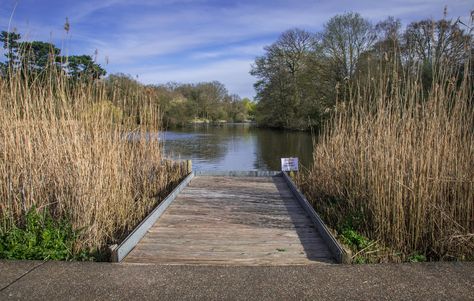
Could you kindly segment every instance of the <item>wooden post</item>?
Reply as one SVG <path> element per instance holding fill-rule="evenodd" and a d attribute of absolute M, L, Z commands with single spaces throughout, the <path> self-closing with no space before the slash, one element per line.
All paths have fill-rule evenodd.
<path fill-rule="evenodd" d="M 188 174 L 192 172 L 192 160 L 187 160 L 187 170 Z"/>

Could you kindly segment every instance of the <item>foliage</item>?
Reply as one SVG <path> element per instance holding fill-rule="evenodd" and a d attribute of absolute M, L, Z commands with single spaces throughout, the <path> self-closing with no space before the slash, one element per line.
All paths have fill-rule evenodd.
<path fill-rule="evenodd" d="M 374 263 L 379 261 L 379 258 L 377 256 L 378 249 L 379 247 L 375 241 L 372 241 L 355 230 L 351 228 L 344 228 L 337 237 L 341 243 L 350 248 L 353 254 L 352 263 L 359 264 Z"/>
<path fill-rule="evenodd" d="M 380 55 L 374 50 L 368 56 L 374 58 L 366 61 L 366 71 L 356 75 L 359 79 L 335 106 L 335 114 L 314 148 L 314 163 L 301 183 L 306 194 L 317 210 L 331 227 L 336 229 L 342 225 L 350 225 L 349 231 L 342 228 L 343 239 L 358 247 L 363 247 L 367 243 L 356 233 L 360 233 L 379 244 L 402 253 L 403 260 L 434 260 L 461 260 L 474 257 L 473 191 L 474 167 L 473 154 L 474 144 L 473 73 L 463 72 L 472 69 L 472 41 L 466 36 L 472 33 L 464 33 L 463 55 L 450 57 L 446 53 L 436 64 L 423 60 L 406 61 L 406 50 L 402 48 Z M 376 46 L 382 48 L 396 42 L 398 24 L 392 22 L 386 35 L 390 40 Z M 430 74 L 430 81 L 421 80 Z"/>
<path fill-rule="evenodd" d="M 47 67 L 55 64 L 58 57 L 60 53 L 60 50 L 52 44 L 50 43 L 39 41 L 34 41 L 30 42 L 23 42 L 19 43 L 19 48 L 18 53 L 20 53 L 19 57 L 20 63 L 20 67 L 26 71 L 27 69 L 28 74 L 35 75 L 44 71 Z"/>
<path fill-rule="evenodd" d="M 352 262 L 356 264 L 377 263 L 390 261 L 395 262 L 402 261 L 401 254 L 390 249 L 385 246 L 378 241 L 373 240 L 362 234 L 356 229 L 364 229 L 363 223 L 360 219 L 364 219 L 364 216 L 360 215 L 355 220 L 353 215 L 344 216 L 344 221 L 338 225 L 334 225 L 337 235 L 337 239 L 352 252 Z"/>
<path fill-rule="evenodd" d="M 256 105 L 256 103 L 247 98 L 243 98 L 245 99 L 242 99 L 242 104 L 247 112 L 248 116 L 248 118 L 252 120 L 255 119 Z"/>
<path fill-rule="evenodd" d="M 343 239 L 343 243 L 348 244 L 346 245 L 354 246 L 357 250 L 361 250 L 365 248 L 369 245 L 369 240 L 354 230 L 349 228 L 342 231 L 341 236 Z"/>
<path fill-rule="evenodd" d="M 104 80 L 108 99 L 117 99 L 116 95 L 121 95 L 120 102 L 111 103 L 116 109 L 116 113 L 138 124 L 145 122 L 142 118 L 146 116 L 145 108 L 151 105 L 161 110 L 165 126 L 180 126 L 185 125 L 197 119 L 202 119 L 211 122 L 225 121 L 242 122 L 254 118 L 255 107 L 250 100 L 242 101 L 238 95 L 230 95 L 224 85 L 218 81 L 193 84 L 171 84 L 159 86 L 144 86 L 129 76 L 122 74 L 113 74 Z M 13 32 L 4 32 L 0 33 L 0 39 L 6 52 L 6 61 L 0 65 L 0 75 L 7 79 L 13 73 L 27 75 L 29 79 L 46 80 L 45 75 L 61 76 L 66 75 L 71 87 L 79 86 L 85 83 L 98 80 L 106 75 L 106 71 L 88 55 L 76 55 L 65 57 L 61 56 L 60 50 L 50 43 L 38 41 L 27 42 L 21 41 L 21 35 Z M 146 89 L 148 94 L 147 101 L 143 103 L 138 100 L 135 93 L 137 89 Z M 99 105 L 95 104 L 93 110 L 97 110 Z"/>
<path fill-rule="evenodd" d="M 292 29 L 282 33 L 276 42 L 265 48 L 265 55 L 256 58 L 250 73 L 258 79 L 254 85 L 257 93 L 256 121 L 263 126 L 304 130 L 309 129 L 320 129 L 335 112 L 337 101 L 351 99 L 364 81 L 366 85 L 381 71 L 388 72 L 394 67 L 398 68 L 399 80 L 403 80 L 402 76 L 415 75 L 422 65 L 421 80 L 424 87 L 423 96 L 426 97 L 435 74 L 439 72 L 438 67 L 442 64 L 460 72 L 456 76 L 459 81 L 462 77 L 466 52 L 473 52 L 472 35 L 462 28 L 462 23 L 443 19 L 438 21 L 423 20 L 410 23 L 402 33 L 400 21 L 390 17 L 374 25 L 356 13 L 350 12 L 342 15 L 336 15 L 325 24 L 323 31 L 314 34 L 300 29 Z"/>
<path fill-rule="evenodd" d="M 75 241 L 78 236 L 78 232 L 73 229 L 71 223 L 67 220 L 63 218 L 56 220 L 46 210 L 40 211 L 33 207 L 26 213 L 24 224 L 19 226 L 15 225 L 9 230 L 0 229 L 0 258 L 9 259 L 56 260 L 87 259 L 91 258 L 85 252 L 75 253 L 73 249 Z"/>
<path fill-rule="evenodd" d="M 315 95 L 320 91 L 311 84 L 319 81 L 314 70 L 318 67 L 315 60 L 315 55 L 317 47 L 315 36 L 308 32 L 296 28 L 283 33 L 275 43 L 265 48 L 266 54 L 257 58 L 250 73 L 259 79 L 255 85 L 258 103 L 256 111 L 256 120 L 261 125 L 280 128 L 292 128 L 305 129 L 309 126 L 317 125 L 321 114 L 319 102 L 315 100 Z"/>
<path fill-rule="evenodd" d="M 105 79 L 87 80 L 75 80 L 61 69 L 48 67 L 41 71 L 41 75 L 31 75 L 27 69 L 13 68 L 4 77 L 0 77 L 0 231 L 2 235 L 3 252 L 11 252 L 27 259 L 39 253 L 42 257 L 77 259 L 83 254 L 99 253 L 105 256 L 108 244 L 115 244 L 125 237 L 157 204 L 173 185 L 187 173 L 184 164 L 171 162 L 163 157 L 161 142 L 154 135 L 161 130 L 161 115 L 151 90 L 140 84 L 125 80 L 115 83 L 111 91 Z M 49 212 L 57 223 L 51 223 L 49 218 L 40 219 L 34 226 L 25 228 L 25 220 L 33 221 L 34 216 L 26 218 L 26 208 L 36 207 Z M 58 250 L 62 240 L 66 247 Z M 83 229 L 76 233 L 70 229 Z"/>
<path fill-rule="evenodd" d="M 351 12 L 343 15 L 337 15 L 329 20 L 326 24 L 324 31 L 321 35 L 322 51 L 330 58 L 332 67 L 337 71 L 337 76 L 339 81 L 345 78 L 349 78 L 355 73 L 359 57 L 366 51 L 370 49 L 375 41 L 375 37 L 373 26 L 366 20 L 361 17 L 360 14 Z"/>
<path fill-rule="evenodd" d="M 60 49 L 53 44 L 41 41 L 21 41 L 21 35 L 17 33 L 2 31 L 0 34 L 0 42 L 3 43 L 3 48 L 7 51 L 5 52 L 6 62 L 2 64 L 2 73 L 6 76 L 8 72 L 14 72 L 18 71 L 30 77 L 37 77 L 45 73 L 47 68 L 57 68 L 62 70 L 74 80 L 82 79 L 83 80 L 97 79 L 106 74 L 106 72 L 100 65 L 93 61 L 92 57 L 88 55 L 83 55 L 64 57 L 60 56 Z"/>
<path fill-rule="evenodd" d="M 62 59 L 65 63 L 65 69 L 69 76 L 76 79 L 97 79 L 102 77 L 106 75 L 106 71 L 100 67 L 101 66 L 95 63 L 90 55 L 79 55 L 77 56 L 70 56 Z"/>
<path fill-rule="evenodd" d="M 186 101 L 187 113 L 193 117 L 212 121 L 224 120 L 233 121 L 243 121 L 248 118 L 248 113 L 247 109 L 244 105 L 239 96 L 235 95 L 230 95 L 224 85 L 216 81 L 212 82 L 206 82 L 195 84 L 182 84 L 168 85 L 168 89 L 173 92 L 181 94 Z"/>
<path fill-rule="evenodd" d="M 426 262 L 427 260 L 426 256 L 422 254 L 415 252 L 415 253 L 409 256 L 408 259 L 409 262 Z"/>
<path fill-rule="evenodd" d="M 18 60 L 19 41 L 21 38 L 20 34 L 14 32 L 10 32 L 2 31 L 0 34 L 0 41 L 3 45 L 3 47 L 6 51 L 5 55 L 7 59 L 7 62 L 1 65 L 2 69 L 2 73 L 6 73 L 9 68 L 13 68 L 17 64 Z"/>
<path fill-rule="evenodd" d="M 102 118 L 108 119 L 114 123 L 121 122 L 123 118 L 123 112 L 120 108 L 115 105 L 110 101 L 103 100 L 99 102 L 93 103 L 88 110 L 86 110 L 83 116 L 86 118 L 94 118 L 95 116 L 99 116 Z"/>
<path fill-rule="evenodd" d="M 247 99 L 247 103 L 242 100 L 236 95 L 230 95 L 224 85 L 216 81 L 212 82 L 205 82 L 194 84 L 182 84 L 170 83 L 158 86 L 150 85 L 145 87 L 149 100 L 150 105 L 160 108 L 163 118 L 164 127 L 175 126 L 183 126 L 196 121 L 211 122 L 227 121 L 232 122 L 240 122 L 249 120 L 255 106 Z M 135 100 L 134 93 L 135 89 L 139 89 L 143 86 L 131 77 L 123 74 L 112 74 L 105 79 L 105 84 L 107 89 L 108 97 L 111 98 L 115 95 L 121 95 L 122 99 L 127 99 L 127 103 L 114 103 L 115 106 L 122 108 L 125 116 L 129 116 L 133 118 L 137 113 L 130 110 L 130 106 L 138 110 L 143 104 Z"/>

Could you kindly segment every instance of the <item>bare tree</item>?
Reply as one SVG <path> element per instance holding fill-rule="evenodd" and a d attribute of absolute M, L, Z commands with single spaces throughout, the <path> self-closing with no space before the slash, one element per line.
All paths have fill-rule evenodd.
<path fill-rule="evenodd" d="M 443 19 L 438 21 L 428 20 L 424 20 L 409 24 L 403 37 L 405 45 L 405 53 L 410 60 L 417 60 L 431 64 L 436 64 L 440 62 L 444 59 L 451 63 L 456 63 L 462 61 L 466 52 L 465 46 L 470 44 L 472 37 L 459 27 L 458 22 L 454 22 Z"/>
<path fill-rule="evenodd" d="M 361 54 L 370 49 L 374 43 L 376 38 L 373 27 L 369 22 L 361 17 L 360 14 L 351 12 L 343 15 L 338 15 L 330 19 L 326 25 L 324 31 L 321 36 L 324 53 L 331 58 L 340 76 L 340 79 L 349 78 L 353 75 L 356 69 L 357 62 Z"/>

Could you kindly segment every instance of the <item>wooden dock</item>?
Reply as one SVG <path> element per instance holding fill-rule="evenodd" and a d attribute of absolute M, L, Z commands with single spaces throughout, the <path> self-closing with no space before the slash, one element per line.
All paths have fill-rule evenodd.
<path fill-rule="evenodd" d="M 326 264 L 335 262 L 334 257 L 309 214 L 297 199 L 282 176 L 258 176 L 260 177 L 198 175 L 193 178 L 188 186 L 184 188 L 123 261 L 127 263 L 193 264 L 200 265 L 286 265 Z"/>

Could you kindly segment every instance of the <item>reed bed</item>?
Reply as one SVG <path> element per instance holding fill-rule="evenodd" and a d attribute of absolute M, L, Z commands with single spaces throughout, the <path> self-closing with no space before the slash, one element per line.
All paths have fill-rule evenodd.
<path fill-rule="evenodd" d="M 402 254 L 402 261 L 412 254 L 423 254 L 429 260 L 474 260 L 474 118 L 472 74 L 452 67 L 445 62 L 439 62 L 433 71 L 434 77 L 432 82 L 422 84 L 420 68 L 413 71 L 401 69 L 395 61 L 389 69 L 379 65 L 378 72 L 355 84 L 346 100 L 338 103 L 335 115 L 314 149 L 314 163 L 300 181 L 302 188 L 317 210 L 331 227 L 341 232 L 346 227 L 352 228 L 380 244 Z M 464 71 L 473 69 L 468 60 L 463 67 Z"/>
<path fill-rule="evenodd" d="M 5 233 L 15 225 L 21 225 L 29 208 L 47 209 L 55 219 L 66 218 L 80 234 L 75 243 L 73 252 L 84 250 L 92 251 L 103 249 L 107 244 L 116 243 L 139 222 L 186 173 L 184 165 L 163 159 L 161 143 L 149 133 L 158 133 L 160 126 L 160 113 L 153 101 L 154 95 L 143 86 L 129 87 L 115 87 L 111 92 L 101 80 L 72 80 L 51 65 L 47 70 L 33 76 L 22 71 L 11 72 L 8 76 L 0 79 L 0 231 Z M 122 111 L 125 106 L 132 113 L 125 116 Z"/>

